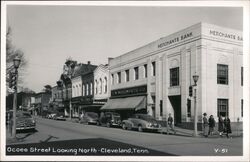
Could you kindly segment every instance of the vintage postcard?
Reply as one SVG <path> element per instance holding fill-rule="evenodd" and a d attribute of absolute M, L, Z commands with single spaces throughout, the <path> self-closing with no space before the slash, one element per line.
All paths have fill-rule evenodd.
<path fill-rule="evenodd" d="M 249 19 L 249 1 L 243 1 L 135 1 L 123 1 L 119 2 L 97 1 L 5 1 L 1 3 L 1 131 L 1 161 L 249 161 Z"/>

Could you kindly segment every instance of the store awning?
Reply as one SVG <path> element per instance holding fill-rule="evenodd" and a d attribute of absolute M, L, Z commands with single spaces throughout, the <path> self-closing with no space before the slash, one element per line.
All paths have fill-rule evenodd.
<path fill-rule="evenodd" d="M 109 101 L 100 109 L 103 110 L 118 110 L 135 109 L 136 111 L 138 110 L 147 108 L 146 107 L 146 97 L 144 96 L 137 96 L 135 97 L 119 98 L 107 100 Z"/>

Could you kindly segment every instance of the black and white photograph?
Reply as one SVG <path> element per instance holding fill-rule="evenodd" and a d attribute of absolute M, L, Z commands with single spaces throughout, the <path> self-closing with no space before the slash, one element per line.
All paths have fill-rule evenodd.
<path fill-rule="evenodd" d="M 1 161 L 191 161 L 249 161 L 249 1 L 217 1 L 213 3 L 201 1 L 126 1 L 120 2 L 96 1 L 3 1 L 1 5 L 1 140 Z"/>

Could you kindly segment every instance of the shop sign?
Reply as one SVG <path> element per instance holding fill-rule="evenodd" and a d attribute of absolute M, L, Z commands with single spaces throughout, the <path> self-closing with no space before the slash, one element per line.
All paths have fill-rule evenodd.
<path fill-rule="evenodd" d="M 147 92 L 147 86 L 145 85 L 146 86 L 131 87 L 132 88 L 121 89 L 113 90 L 111 91 L 111 95 L 112 97 L 117 96 L 124 96 L 131 95 L 142 94 L 146 94 Z"/>

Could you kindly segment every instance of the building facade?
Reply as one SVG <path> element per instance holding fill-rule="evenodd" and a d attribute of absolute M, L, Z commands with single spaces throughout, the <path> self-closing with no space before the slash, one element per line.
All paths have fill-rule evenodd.
<path fill-rule="evenodd" d="M 61 87 L 55 86 L 53 86 L 51 92 L 52 92 L 51 99 L 51 103 L 52 107 L 51 108 L 51 112 L 57 112 L 64 113 L 63 95 L 62 91 L 63 91 Z"/>
<path fill-rule="evenodd" d="M 189 95 L 189 87 L 194 85 L 193 76 L 198 74 L 199 78 L 197 84 L 194 88 L 196 89 L 198 117 L 198 122 L 202 123 L 202 115 L 205 111 L 209 115 L 214 115 L 216 120 L 219 115 L 225 116 L 228 115 L 232 122 L 242 121 L 243 115 L 243 68 L 242 33 L 243 32 L 205 23 L 199 23 L 194 25 L 153 42 L 115 58 L 109 61 L 111 96 L 108 103 L 101 109 L 106 110 L 129 110 L 134 113 L 144 111 L 159 120 L 165 121 L 169 113 L 173 114 L 175 124 L 187 125 L 193 125 L 194 115 L 194 97 Z M 121 105 L 123 102 L 128 104 Z"/>
<path fill-rule="evenodd" d="M 79 64 L 76 66 L 74 74 L 71 80 L 72 80 L 72 98 L 71 102 L 72 106 L 72 116 L 75 117 L 79 117 L 79 115 L 85 111 L 91 111 L 94 106 L 93 104 L 94 88 L 94 77 L 93 73 L 97 66 L 96 65 L 92 65 L 90 61 L 89 60 L 87 64 Z"/>
<path fill-rule="evenodd" d="M 35 96 L 35 108 L 37 112 L 38 115 L 45 116 L 48 112 L 50 104 L 49 105 L 51 97 L 51 93 L 45 92 L 39 92 L 41 93 L 37 93 Z"/>
<path fill-rule="evenodd" d="M 94 97 L 93 104 L 94 104 L 100 108 L 106 103 L 110 95 L 110 88 L 108 83 L 109 81 L 109 76 L 108 65 L 103 65 L 101 64 L 95 69 L 94 74 Z"/>

